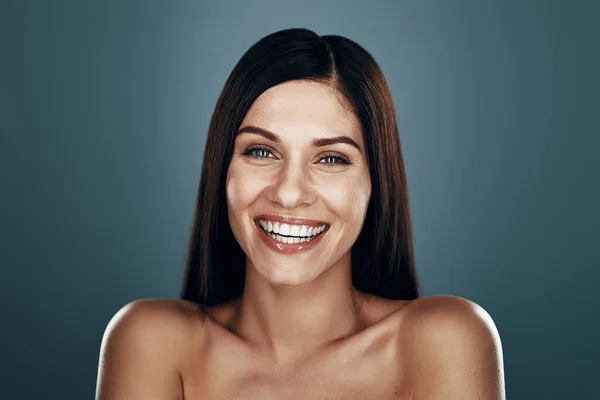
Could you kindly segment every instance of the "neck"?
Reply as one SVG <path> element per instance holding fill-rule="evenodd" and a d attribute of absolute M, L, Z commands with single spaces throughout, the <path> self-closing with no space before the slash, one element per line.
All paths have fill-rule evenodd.
<path fill-rule="evenodd" d="M 274 286 L 257 273 L 254 267 L 247 261 L 244 293 L 238 304 L 234 321 L 234 330 L 248 341 L 271 354 L 277 362 L 286 363 L 310 353 L 338 339 L 352 335 L 364 327 L 360 312 L 363 296 L 353 287 L 350 266 L 350 254 L 346 254 L 334 265 L 311 282 L 299 287 Z"/>

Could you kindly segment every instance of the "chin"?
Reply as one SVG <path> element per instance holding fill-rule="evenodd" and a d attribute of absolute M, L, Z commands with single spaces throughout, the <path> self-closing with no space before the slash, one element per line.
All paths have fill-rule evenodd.
<path fill-rule="evenodd" d="M 308 275 L 306 270 L 303 268 L 298 269 L 297 267 L 291 268 L 279 267 L 276 269 L 269 268 L 261 270 L 257 272 L 270 284 L 274 286 L 289 287 L 301 287 L 311 282 L 315 278 Z"/>

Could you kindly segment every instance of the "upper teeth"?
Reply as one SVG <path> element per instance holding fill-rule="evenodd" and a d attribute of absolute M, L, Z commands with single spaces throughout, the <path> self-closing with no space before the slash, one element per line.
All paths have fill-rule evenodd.
<path fill-rule="evenodd" d="M 308 237 L 319 234 L 319 233 L 323 232 L 326 227 L 326 224 L 319 226 L 293 225 L 289 224 L 281 224 L 278 222 L 266 221 L 259 218 L 259 223 L 263 229 L 269 232 L 287 236 Z"/>

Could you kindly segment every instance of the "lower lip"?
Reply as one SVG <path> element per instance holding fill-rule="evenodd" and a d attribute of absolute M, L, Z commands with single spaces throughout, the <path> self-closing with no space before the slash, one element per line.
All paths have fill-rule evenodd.
<path fill-rule="evenodd" d="M 320 234 L 309 242 L 299 243 L 286 243 L 280 242 L 276 240 L 271 237 L 260 227 L 259 223 L 255 221 L 255 225 L 259 232 L 259 236 L 268 247 L 274 251 L 284 254 L 291 254 L 301 252 L 313 248 L 318 245 L 322 238 L 328 231 L 328 227 Z"/>

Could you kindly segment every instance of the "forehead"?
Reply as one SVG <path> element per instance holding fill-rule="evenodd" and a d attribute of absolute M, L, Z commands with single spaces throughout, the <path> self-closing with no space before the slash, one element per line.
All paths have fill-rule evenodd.
<path fill-rule="evenodd" d="M 283 136 L 302 137 L 307 138 L 346 135 L 361 143 L 362 139 L 360 124 L 357 118 L 345 104 L 342 95 L 329 86 L 321 83 L 309 81 L 289 81 L 273 87 L 261 94 L 251 106 L 241 125 L 256 125 Z"/>

